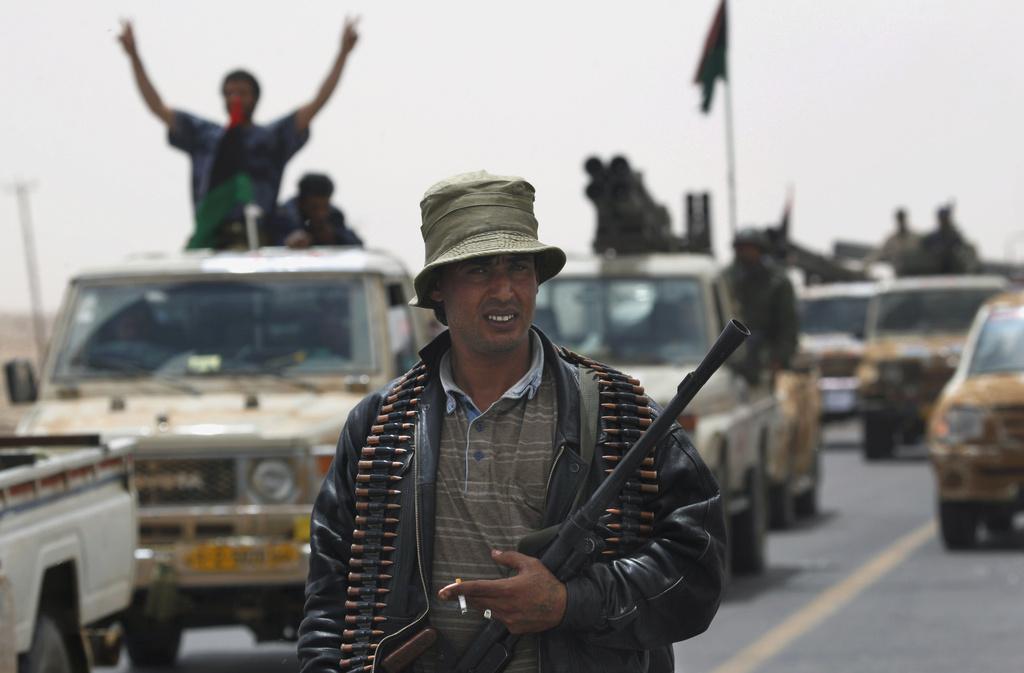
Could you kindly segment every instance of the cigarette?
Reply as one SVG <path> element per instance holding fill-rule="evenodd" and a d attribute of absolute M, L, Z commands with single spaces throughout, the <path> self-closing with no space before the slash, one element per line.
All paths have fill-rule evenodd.
<path fill-rule="evenodd" d="M 462 615 L 466 615 L 468 611 L 468 607 L 466 599 L 464 595 L 460 594 L 458 598 L 459 605 Z M 462 582 L 461 578 L 455 578 L 455 584 L 461 584 Z"/>

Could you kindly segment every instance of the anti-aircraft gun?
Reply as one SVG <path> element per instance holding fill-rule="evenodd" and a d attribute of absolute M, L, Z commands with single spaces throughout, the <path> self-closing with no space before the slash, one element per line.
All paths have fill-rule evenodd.
<path fill-rule="evenodd" d="M 689 252 L 710 253 L 710 209 L 707 195 L 689 195 L 687 200 L 688 234 L 685 238 L 672 234 L 668 208 L 654 200 L 645 187 L 641 173 L 632 169 L 625 157 L 616 155 L 607 165 L 597 157 L 588 158 L 583 166 L 592 179 L 584 191 L 597 209 L 597 225 L 593 247 L 594 253 L 603 254 L 611 252 L 622 254 L 660 252 Z"/>

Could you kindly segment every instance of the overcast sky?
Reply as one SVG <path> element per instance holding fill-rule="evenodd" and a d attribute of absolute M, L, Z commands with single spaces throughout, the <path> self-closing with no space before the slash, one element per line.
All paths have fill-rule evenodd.
<path fill-rule="evenodd" d="M 73 271 L 145 251 L 180 249 L 192 228 L 188 157 L 168 146 L 162 124 L 147 111 L 131 79 L 129 64 L 116 40 L 119 16 L 134 18 L 140 53 L 167 105 L 223 121 L 219 82 L 225 71 L 241 65 L 258 74 L 264 91 L 256 121 L 271 121 L 312 98 L 336 51 L 345 13 L 361 14 L 361 38 L 335 96 L 313 123 L 312 139 L 288 166 L 281 197 L 287 197 L 304 171 L 328 171 L 339 185 L 336 195 L 350 222 L 370 246 L 393 249 L 413 272 L 422 264 L 418 203 L 423 191 L 438 179 L 469 169 L 523 175 L 535 184 L 542 239 L 579 253 L 589 249 L 594 218 L 581 165 L 586 155 L 623 153 L 644 173 L 649 192 L 669 207 L 678 231 L 685 191 L 711 190 L 719 250 L 728 246 L 722 92 L 708 116 L 699 113 L 699 91 L 690 83 L 717 0 L 623 3 L 579 1 L 347 3 L 307 0 L 278 3 L 134 0 L 78 2 L 38 0 L 0 3 L 0 180 L 31 179 L 36 186 L 32 199 L 45 309 L 53 312 Z M 932 227 L 935 206 L 955 198 L 958 219 L 986 256 L 1024 258 L 1024 90 L 1024 3 L 1013 0 L 731 0 L 730 46 L 741 224 L 777 220 L 789 185 L 795 188 L 793 224 L 797 239 L 825 251 L 836 237 L 871 242 L 888 233 L 893 207 L 906 205 L 916 228 Z M 23 309 L 29 304 L 15 198 L 0 191 L 0 309 Z"/>

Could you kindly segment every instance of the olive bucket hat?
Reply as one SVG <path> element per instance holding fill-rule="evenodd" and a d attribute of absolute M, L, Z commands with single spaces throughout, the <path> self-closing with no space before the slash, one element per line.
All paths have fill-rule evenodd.
<path fill-rule="evenodd" d="M 560 248 L 541 243 L 537 236 L 538 224 L 533 211 L 535 189 L 531 184 L 519 177 L 491 175 L 483 170 L 458 175 L 440 182 L 428 189 L 420 204 L 422 220 L 421 233 L 425 247 L 425 264 L 414 280 L 416 296 L 409 304 L 425 308 L 434 308 L 436 304 L 429 296 L 440 267 L 476 257 L 515 254 L 535 254 L 538 282 L 543 282 L 556 275 L 565 264 L 566 256 Z"/>

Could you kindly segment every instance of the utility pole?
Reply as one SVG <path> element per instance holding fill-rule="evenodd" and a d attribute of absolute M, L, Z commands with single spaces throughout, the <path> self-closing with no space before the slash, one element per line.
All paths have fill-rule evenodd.
<path fill-rule="evenodd" d="M 34 183 L 18 180 L 9 186 L 9 191 L 13 191 L 18 201 L 19 217 L 21 226 L 26 270 L 28 281 L 32 314 L 33 334 L 35 339 L 38 359 L 37 365 L 41 366 L 44 356 L 46 340 L 38 269 L 30 207 L 29 192 L 36 187 Z"/>

